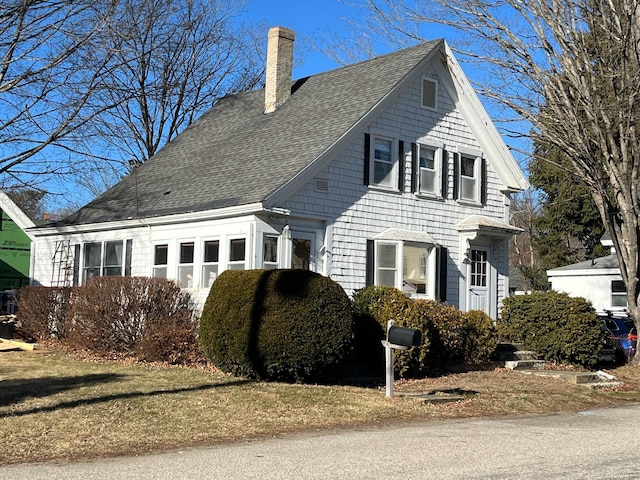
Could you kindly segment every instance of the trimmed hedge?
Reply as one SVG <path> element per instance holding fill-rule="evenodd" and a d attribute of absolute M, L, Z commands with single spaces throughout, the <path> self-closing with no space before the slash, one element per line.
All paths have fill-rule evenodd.
<path fill-rule="evenodd" d="M 241 271 L 227 270 L 220 275 L 212 286 L 201 316 L 199 331 L 199 340 L 202 351 L 217 367 L 226 372 L 258 379 L 304 382 L 329 379 L 350 351 L 353 335 L 353 317 L 349 300 L 342 288 L 335 282 L 319 274 L 304 270 L 249 270 Z"/>
<path fill-rule="evenodd" d="M 598 362 L 598 355 L 605 337 L 599 320 L 591 304 L 583 298 L 574 298 L 565 293 L 560 293 L 553 291 L 543 291 L 520 296 L 509 297 L 504 300 L 501 318 L 498 324 L 498 330 L 502 340 L 524 343 L 525 348 L 536 352 L 546 360 L 577 365 L 589 368 L 595 367 Z"/>
<path fill-rule="evenodd" d="M 356 291 L 353 296 L 353 303 L 357 321 L 366 321 L 371 318 L 378 324 L 380 336 L 374 340 L 364 339 L 367 343 L 366 347 L 360 344 L 359 349 L 365 351 L 381 351 L 380 341 L 385 335 L 388 320 L 393 320 L 399 326 L 420 330 L 422 337 L 422 344 L 405 351 L 396 351 L 395 356 L 394 367 L 396 375 L 403 377 L 419 377 L 438 374 L 454 364 L 461 363 L 478 364 L 488 361 L 495 350 L 497 343 L 497 333 L 491 319 L 482 312 L 475 311 L 464 313 L 452 306 L 431 300 L 413 300 L 399 290 L 392 287 L 372 286 Z"/>

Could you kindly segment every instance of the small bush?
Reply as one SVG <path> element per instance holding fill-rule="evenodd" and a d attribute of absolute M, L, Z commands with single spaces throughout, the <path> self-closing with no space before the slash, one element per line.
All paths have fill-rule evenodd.
<path fill-rule="evenodd" d="M 338 284 L 319 274 L 303 270 L 261 270 L 233 271 L 229 270 L 222 273 L 212 286 L 202 314 L 199 330 L 199 342 L 204 353 L 216 366 L 224 371 L 253 378 L 302 382 L 323 380 L 331 376 L 349 352 L 353 335 L 353 319 L 348 297 Z"/>
<path fill-rule="evenodd" d="M 191 356 L 197 347 L 194 308 L 189 295 L 181 289 L 173 282 L 162 279 L 142 277 L 94 277 L 76 291 L 72 304 L 72 319 L 68 328 L 68 342 L 72 347 L 88 349 L 98 353 L 129 353 L 145 360 L 178 362 L 183 358 Z"/>
<path fill-rule="evenodd" d="M 528 295 L 508 297 L 504 300 L 501 318 L 497 325 L 501 339 L 523 343 L 525 348 L 535 351 L 547 360 L 578 365 L 591 369 L 598 363 L 598 356 L 604 337 L 599 319 L 590 303 L 582 298 L 571 298 L 567 294 L 551 291 L 533 293 Z"/>
<path fill-rule="evenodd" d="M 69 306 L 73 288 L 61 288 L 34 286 L 20 288 L 17 295 L 18 317 L 18 324 L 15 334 L 18 337 L 30 342 L 34 342 L 52 339 L 64 340 L 66 336 L 66 329 Z"/>
<path fill-rule="evenodd" d="M 464 314 L 467 322 L 467 333 L 465 334 L 464 353 L 465 362 L 472 364 L 481 364 L 490 361 L 494 354 L 498 343 L 498 333 L 493 321 L 486 313 L 478 310 L 472 310 Z"/>

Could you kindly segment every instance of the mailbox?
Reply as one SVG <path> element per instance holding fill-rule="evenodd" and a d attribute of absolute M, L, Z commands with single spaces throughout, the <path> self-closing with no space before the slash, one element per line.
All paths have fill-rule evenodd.
<path fill-rule="evenodd" d="M 402 347 L 410 347 L 419 345 L 421 341 L 421 333 L 419 330 L 408 328 L 395 326 L 391 326 L 388 330 L 387 339 L 388 343 Z"/>

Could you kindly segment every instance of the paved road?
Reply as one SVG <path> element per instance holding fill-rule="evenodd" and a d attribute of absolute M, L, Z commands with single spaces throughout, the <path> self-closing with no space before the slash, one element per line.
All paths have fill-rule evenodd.
<path fill-rule="evenodd" d="M 437 422 L 406 427 L 298 435 L 279 439 L 129 458 L 118 458 L 78 463 L 0 467 L 0 479 L 62 479 L 66 480 L 105 479 L 222 479 L 226 480 L 245 479 L 522 479 L 640 479 L 640 406 L 593 410 L 575 414 Z"/>

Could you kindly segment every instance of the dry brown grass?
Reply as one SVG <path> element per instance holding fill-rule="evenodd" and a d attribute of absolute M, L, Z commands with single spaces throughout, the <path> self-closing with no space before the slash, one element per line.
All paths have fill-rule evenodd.
<path fill-rule="evenodd" d="M 423 404 L 408 398 L 385 399 L 384 390 L 339 386 L 314 386 L 251 382 L 199 368 L 163 367 L 84 361 L 59 353 L 41 353 L 10 352 L 0 354 L 0 464 L 132 454 L 196 445 L 211 444 L 304 431 L 434 419 L 480 416 L 533 414 L 579 410 L 640 400 L 640 367 L 624 367 L 613 372 L 625 381 L 624 387 L 607 390 L 592 390 L 557 379 L 536 377 L 506 370 L 478 371 L 416 381 L 397 381 L 396 391 L 426 392 L 449 391 L 464 394 L 466 400 L 442 405 Z"/>

